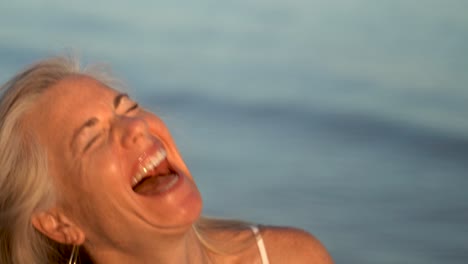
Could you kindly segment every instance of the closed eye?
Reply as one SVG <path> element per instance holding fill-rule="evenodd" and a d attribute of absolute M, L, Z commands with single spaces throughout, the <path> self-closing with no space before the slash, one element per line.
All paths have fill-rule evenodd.
<path fill-rule="evenodd" d="M 136 103 L 133 105 L 128 109 L 127 110 L 125 113 L 128 113 L 138 108 L 140 106 Z"/>
<path fill-rule="evenodd" d="M 96 135 L 92 138 L 91 138 L 83 149 L 83 153 L 86 153 L 89 148 L 101 137 L 102 133 L 100 133 Z"/>

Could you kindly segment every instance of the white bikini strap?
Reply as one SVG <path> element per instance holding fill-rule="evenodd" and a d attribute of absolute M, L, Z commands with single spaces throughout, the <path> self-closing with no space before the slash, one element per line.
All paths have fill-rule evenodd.
<path fill-rule="evenodd" d="M 261 257 L 261 259 L 263 264 L 269 264 L 269 262 L 265 246 L 263 239 L 261 235 L 257 226 L 250 226 L 254 234 L 257 241 L 257 245 L 259 249 Z"/>

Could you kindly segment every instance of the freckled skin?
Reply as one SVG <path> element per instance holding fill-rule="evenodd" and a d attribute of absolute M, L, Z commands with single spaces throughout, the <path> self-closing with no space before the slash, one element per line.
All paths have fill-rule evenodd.
<path fill-rule="evenodd" d="M 40 142 L 46 146 L 51 174 L 58 187 L 59 193 L 59 208 L 73 219 L 86 235 L 86 240 L 95 247 L 123 249 L 128 246 L 145 248 L 146 240 L 185 232 L 200 215 L 202 203 L 200 195 L 191 175 L 182 159 L 166 126 L 159 117 L 141 108 L 131 109 L 136 103 L 124 96 L 116 109 L 113 104 L 115 97 L 120 93 L 90 78 L 82 76 L 72 76 L 61 81 L 41 95 L 28 117 L 29 126 L 39 135 Z M 141 155 L 154 144 L 162 144 L 167 152 L 169 163 L 180 171 L 184 179 L 183 184 L 176 190 L 157 197 L 142 197 L 131 190 L 132 169 Z M 91 118 L 99 120 L 93 125 L 84 129 L 75 137 L 76 131 Z M 92 139 L 92 144 L 82 153 Z"/>
<path fill-rule="evenodd" d="M 191 226 L 200 216 L 202 202 L 199 192 L 189 171 L 182 159 L 166 126 L 159 117 L 141 108 L 135 108 L 135 102 L 124 96 L 118 105 L 114 106 L 118 92 L 89 77 L 77 75 L 63 79 L 40 96 L 25 119 L 29 129 L 37 134 L 40 142 L 46 148 L 50 175 L 59 191 L 57 205 L 46 212 L 56 220 L 51 222 L 41 213 L 32 220 L 35 227 L 49 237 L 61 243 L 83 245 L 96 263 L 207 263 L 207 254 L 216 263 L 262 263 L 255 242 L 243 251 L 233 255 L 214 254 L 204 251 Z M 288 263 L 302 263 L 331 264 L 332 260 L 323 246 L 315 237 L 299 229 L 280 227 L 262 227 L 261 231 L 271 264 Z M 179 184 L 168 192 L 154 196 L 142 196 L 132 190 L 131 181 L 141 156 L 156 145 L 163 147 L 167 152 L 168 161 L 181 177 Z M 212 234 L 222 240 L 228 236 L 235 243 L 253 234 L 249 228 L 244 230 L 218 229 Z"/>

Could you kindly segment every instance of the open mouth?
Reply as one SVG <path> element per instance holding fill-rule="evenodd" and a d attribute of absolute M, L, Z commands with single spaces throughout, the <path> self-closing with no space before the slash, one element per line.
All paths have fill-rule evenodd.
<path fill-rule="evenodd" d="M 176 184 L 179 179 L 179 175 L 172 169 L 170 164 L 167 159 L 165 149 L 161 149 L 150 157 L 146 158 L 144 161 L 139 164 L 139 170 L 133 178 L 132 183 L 132 189 L 137 193 L 141 195 L 154 195 L 162 193 L 168 190 Z"/>

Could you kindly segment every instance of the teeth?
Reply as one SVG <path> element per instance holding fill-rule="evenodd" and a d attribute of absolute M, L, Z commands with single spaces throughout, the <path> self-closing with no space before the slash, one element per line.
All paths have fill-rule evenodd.
<path fill-rule="evenodd" d="M 156 167 L 167 157 L 167 152 L 163 149 L 161 149 L 152 156 L 146 159 L 145 164 L 140 163 L 139 168 L 139 172 L 133 177 L 132 182 L 132 187 L 136 186 L 144 177 L 148 172 L 152 170 Z"/>

